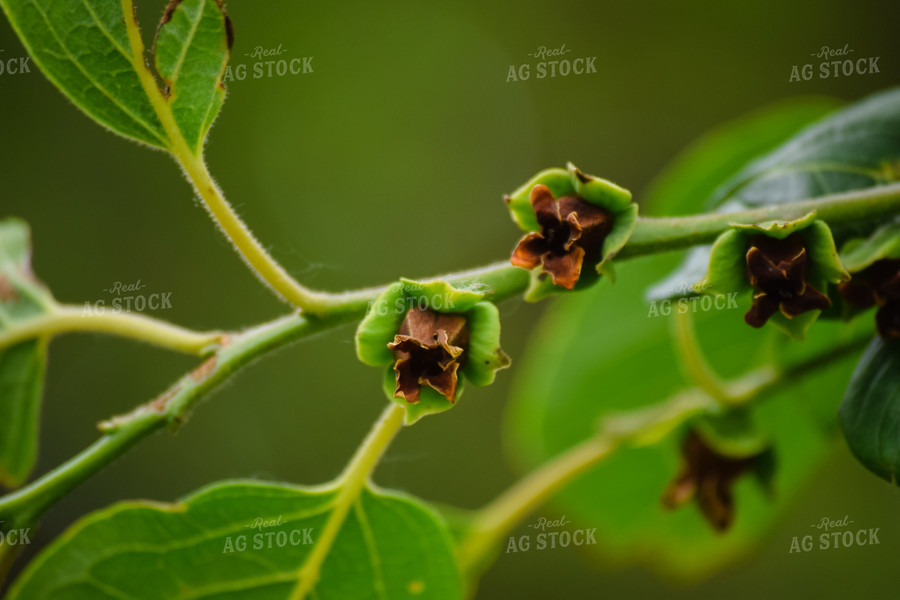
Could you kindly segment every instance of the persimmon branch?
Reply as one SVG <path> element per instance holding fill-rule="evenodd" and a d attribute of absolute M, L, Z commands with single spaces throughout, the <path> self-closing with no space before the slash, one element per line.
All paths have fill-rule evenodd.
<path fill-rule="evenodd" d="M 608 417 L 602 422 L 596 435 L 561 453 L 522 478 L 497 498 L 475 513 L 467 532 L 458 545 L 457 554 L 461 570 L 470 578 L 476 579 L 486 567 L 501 542 L 519 523 L 571 481 L 602 461 L 616 450 L 625 446 L 642 446 L 655 443 L 698 414 L 719 409 L 721 401 L 698 387 L 682 391 L 659 404 Z M 774 387 L 796 382 L 803 376 L 862 350 L 872 334 L 862 335 L 778 371 L 764 367 L 730 383 L 730 388 L 742 390 L 739 402 L 746 404 L 760 399 Z M 733 396 L 731 402 L 737 404 L 737 397 Z"/>

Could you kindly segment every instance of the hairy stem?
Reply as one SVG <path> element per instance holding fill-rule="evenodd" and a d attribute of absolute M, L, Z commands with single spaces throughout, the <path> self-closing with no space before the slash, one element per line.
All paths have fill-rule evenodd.
<path fill-rule="evenodd" d="M 298 584 L 291 594 L 291 600 L 301 600 L 309 595 L 319 580 L 320 570 L 351 508 L 358 498 L 363 488 L 368 482 L 371 474 L 391 441 L 402 426 L 405 412 L 404 408 L 392 402 L 384 411 L 336 483 L 339 491 L 331 508 L 331 512 L 314 547 L 297 573 Z"/>
<path fill-rule="evenodd" d="M 81 483 L 109 464 L 142 439 L 166 425 L 176 426 L 184 421 L 195 404 L 240 368 L 261 355 L 294 341 L 340 324 L 340 319 L 319 320 L 295 314 L 274 321 L 234 336 L 196 369 L 180 379 L 161 396 L 127 414 L 100 424 L 104 435 L 96 442 L 58 467 L 18 490 L 0 498 L 0 521 L 4 520 L 33 522 L 47 509 Z"/>
<path fill-rule="evenodd" d="M 47 313 L 19 322 L 0 330 L 0 350 L 32 338 L 72 332 L 81 332 L 104 333 L 141 341 L 168 349 L 200 356 L 210 353 L 220 344 L 224 334 L 220 332 L 197 332 L 139 314 L 126 312 L 119 313 L 109 312 L 99 313 L 95 311 L 86 312 L 81 307 L 63 305 L 54 308 Z"/>
<path fill-rule="evenodd" d="M 625 257 L 651 254 L 657 252 L 681 249 L 700 244 L 710 243 L 733 223 L 742 224 L 752 224 L 777 219 L 791 219 L 800 217 L 815 209 L 819 218 L 833 224 L 842 224 L 864 221 L 875 221 L 900 212 L 900 183 L 777 205 L 749 209 L 731 213 L 711 213 L 682 217 L 660 218 L 640 218 L 631 239 L 618 256 Z"/>

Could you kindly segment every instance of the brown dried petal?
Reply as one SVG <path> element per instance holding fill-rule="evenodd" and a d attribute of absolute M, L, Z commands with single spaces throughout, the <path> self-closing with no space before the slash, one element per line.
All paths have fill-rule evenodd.
<path fill-rule="evenodd" d="M 745 315 L 745 321 L 753 327 L 762 327 L 770 317 L 780 310 L 789 319 L 811 310 L 824 310 L 831 306 L 831 302 L 825 294 L 810 286 L 807 279 L 809 272 L 809 259 L 802 236 L 798 231 L 781 240 L 760 234 L 753 237 L 746 255 L 746 267 L 748 278 L 756 294 L 751 308 Z"/>
<path fill-rule="evenodd" d="M 725 531 L 733 521 L 735 509 L 732 488 L 734 483 L 742 474 L 755 469 L 758 456 L 736 459 L 722 455 L 711 448 L 692 430 L 686 438 L 682 446 L 683 467 L 681 471 L 666 488 L 661 499 L 664 506 L 671 509 L 681 506 L 696 497 L 700 509 L 707 521 L 718 531 Z"/>
<path fill-rule="evenodd" d="M 592 264 L 600 259 L 605 238 L 612 228 L 612 217 L 609 212 L 576 196 L 570 196 L 554 199 L 551 191 L 545 185 L 539 184 L 533 187 L 530 194 L 530 202 L 542 231 L 527 233 L 519 242 L 513 252 L 510 260 L 513 265 L 532 270 L 540 263 L 544 272 L 550 274 L 554 283 L 568 289 L 573 289 L 580 276 L 585 259 Z"/>
<path fill-rule="evenodd" d="M 536 216 L 537 222 L 544 229 L 558 227 L 561 222 L 561 218 L 558 204 L 554 198 L 549 188 L 541 183 L 533 187 L 530 193 L 530 201 Z"/>
<path fill-rule="evenodd" d="M 396 380 L 395 397 L 404 399 L 410 403 L 418 403 L 421 385 L 428 385 L 446 397 L 450 402 L 454 402 L 458 381 L 458 369 L 465 360 L 465 351 L 468 345 L 469 335 L 466 319 L 464 315 L 413 308 L 408 311 L 394 340 L 387 346 L 394 352 Z"/>
<path fill-rule="evenodd" d="M 783 240 L 779 240 L 761 235 L 754 236 L 746 256 L 747 269 L 750 282 L 756 291 L 774 292 L 791 290 L 802 293 L 805 286 L 808 259 L 801 237 L 795 233 Z"/>
<path fill-rule="evenodd" d="M 866 271 L 866 275 L 872 286 L 876 290 L 876 294 L 885 300 L 900 300 L 900 259 L 884 259 L 874 262 Z"/>
<path fill-rule="evenodd" d="M 545 253 L 542 257 L 543 270 L 551 275 L 553 283 L 561 286 L 569 290 L 573 289 L 579 278 L 585 253 L 583 248 L 576 246 L 569 253 L 561 255 L 557 255 L 551 252 Z"/>
<path fill-rule="evenodd" d="M 831 302 L 827 296 L 810 286 L 807 286 L 802 294 L 796 294 L 785 297 L 781 303 L 781 312 L 788 318 L 793 318 L 805 312 L 812 310 L 826 310 L 831 306 Z"/>
<path fill-rule="evenodd" d="M 531 269 L 537 267 L 541 261 L 541 255 L 547 251 L 546 242 L 541 234 L 532 232 L 525 235 L 518 243 L 511 257 L 511 264 L 522 268 Z"/>
<path fill-rule="evenodd" d="M 779 303 L 778 299 L 765 293 L 760 293 L 754 297 L 751 307 L 745 315 L 745 322 L 753 327 L 758 328 L 763 327 L 770 317 L 779 311 Z"/>
<path fill-rule="evenodd" d="M 419 384 L 423 385 L 427 385 L 435 390 L 446 398 L 452 403 L 455 399 L 458 382 L 458 374 L 459 362 L 452 362 L 447 365 L 445 370 L 432 374 L 423 375 L 419 379 Z"/>
<path fill-rule="evenodd" d="M 864 309 L 872 307 L 876 304 L 876 300 L 874 290 L 867 282 L 858 281 L 858 277 L 854 276 L 854 278 L 850 281 L 843 282 L 838 285 L 838 291 L 845 301 L 857 308 Z"/>
<path fill-rule="evenodd" d="M 413 404 L 419 402 L 419 379 L 418 374 L 414 372 L 410 354 L 405 352 L 405 356 L 397 359 L 395 363 L 394 368 L 396 375 L 396 383 L 395 396 Z"/>
<path fill-rule="evenodd" d="M 900 339 L 900 300 L 893 300 L 880 307 L 876 313 L 876 324 L 879 335 L 883 338 L 895 338 Z"/>

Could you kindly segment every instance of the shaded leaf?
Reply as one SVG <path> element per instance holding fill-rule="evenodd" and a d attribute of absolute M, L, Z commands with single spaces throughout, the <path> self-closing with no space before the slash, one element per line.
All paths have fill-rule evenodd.
<path fill-rule="evenodd" d="M 883 339 L 876 336 L 862 357 L 851 379 L 839 410 L 840 424 L 848 445 L 855 456 L 870 471 L 896 485 L 900 468 L 900 341 Z"/>
<path fill-rule="evenodd" d="M 0 348 L 0 484 L 10 487 L 17 487 L 27 478 L 34 465 L 37 452 L 39 411 L 43 387 L 47 340 L 42 338 L 25 341 L 6 348 Z M 14 219 L 0 221 L 0 333 L 13 327 L 19 322 L 45 313 L 53 309 L 55 304 L 51 295 L 33 275 L 30 264 L 31 252 L 29 228 L 24 222 Z"/>
<path fill-rule="evenodd" d="M 70 528 L 30 564 L 9 592 L 10 600 L 42 599 L 65 600 L 127 597 L 134 600 L 222 599 L 287 600 L 297 584 L 297 572 L 319 542 L 337 490 L 304 488 L 255 482 L 227 482 L 210 486 L 173 505 L 140 502 L 124 503 L 93 513 Z M 364 489 L 341 527 L 320 570 L 311 598 L 336 600 L 413 598 L 460 599 L 461 586 L 446 528 L 431 511 L 410 498 Z"/>

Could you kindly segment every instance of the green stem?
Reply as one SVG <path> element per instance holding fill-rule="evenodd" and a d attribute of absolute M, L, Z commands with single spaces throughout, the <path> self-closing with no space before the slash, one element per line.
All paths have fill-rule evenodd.
<path fill-rule="evenodd" d="M 86 311 L 76 306 L 63 305 L 54 308 L 47 313 L 19 322 L 0 330 L 0 350 L 32 338 L 71 332 L 83 332 L 104 333 L 142 341 L 168 349 L 202 356 L 212 351 L 220 344 L 224 334 L 220 332 L 196 332 L 139 314 L 126 312 L 121 313 Z"/>
<path fill-rule="evenodd" d="M 336 483 L 339 490 L 326 523 L 313 548 L 307 556 L 297 574 L 298 583 L 291 595 L 291 600 L 301 600 L 307 597 L 318 582 L 321 568 L 351 508 L 368 482 L 372 472 L 389 444 L 403 425 L 405 410 L 399 404 L 391 403 L 384 411 Z"/>
<path fill-rule="evenodd" d="M 676 344 L 675 354 L 687 377 L 691 381 L 712 397 L 719 401 L 724 401 L 728 395 L 724 384 L 706 360 L 698 341 L 694 329 L 692 315 L 688 312 L 677 311 L 672 321 L 673 337 Z"/>
<path fill-rule="evenodd" d="M 718 402 L 702 389 L 694 388 L 682 392 L 659 404 L 606 418 L 598 434 L 580 443 L 547 462 L 520 480 L 497 498 L 476 513 L 467 534 L 458 545 L 457 556 L 463 573 L 472 578 L 477 578 L 502 540 L 525 518 L 572 480 L 590 469 L 623 445 L 645 445 L 654 443 L 700 412 L 717 409 Z M 795 382 L 810 371 L 824 367 L 862 349 L 868 341 L 869 335 L 855 337 L 849 341 L 777 372 L 766 368 L 753 372 L 730 384 L 732 388 L 741 390 L 741 402 L 748 403 L 777 385 Z"/>
<path fill-rule="evenodd" d="M 843 225 L 851 222 L 874 221 L 900 212 L 900 183 L 783 204 L 751 209 L 730 213 L 711 213 L 692 216 L 664 218 L 640 218 L 634 232 L 625 248 L 620 252 L 619 257 L 629 257 L 685 248 L 699 244 L 710 243 L 733 223 L 750 224 L 777 219 L 791 219 L 800 217 L 815 209 L 819 218 L 833 224 Z"/>
<path fill-rule="evenodd" d="M 526 517 L 569 482 L 589 469 L 611 453 L 618 444 L 607 436 L 599 436 L 588 440 L 572 448 L 529 474 L 479 512 L 467 535 L 457 548 L 457 557 L 461 571 L 468 576 L 476 575 L 504 536 Z"/>
<path fill-rule="evenodd" d="M 166 425 L 177 425 L 184 421 L 195 404 L 240 368 L 259 356 L 300 338 L 306 337 L 345 322 L 346 318 L 316 319 L 296 314 L 285 317 L 236 335 L 194 371 L 184 376 L 159 397 L 126 415 L 114 418 L 100 425 L 104 435 L 92 445 L 63 464 L 24 487 L 0 499 L 0 520 L 34 521 L 47 509 L 81 483 L 109 464 L 142 439 Z"/>

